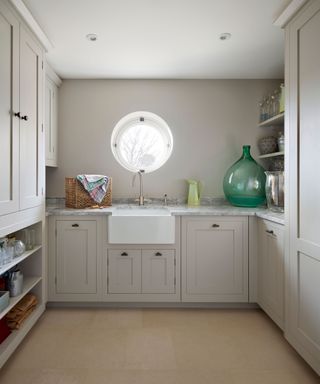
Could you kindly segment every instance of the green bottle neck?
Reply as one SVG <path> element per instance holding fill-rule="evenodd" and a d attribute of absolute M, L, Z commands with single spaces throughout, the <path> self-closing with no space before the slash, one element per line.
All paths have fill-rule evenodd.
<path fill-rule="evenodd" d="M 243 151 L 242 158 L 248 158 L 252 159 L 250 152 L 250 145 L 244 145 L 243 147 Z"/>

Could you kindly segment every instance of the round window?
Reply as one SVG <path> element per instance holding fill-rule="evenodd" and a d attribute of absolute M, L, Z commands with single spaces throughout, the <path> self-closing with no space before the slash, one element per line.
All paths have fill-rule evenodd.
<path fill-rule="evenodd" d="M 125 116 L 116 124 L 111 137 L 111 146 L 113 154 L 118 162 L 125 168 L 133 172 L 141 170 L 145 172 L 151 172 L 161 167 L 167 161 L 171 154 L 173 146 L 173 140 L 170 128 L 164 120 L 155 114 L 148 112 L 134 112 Z"/>

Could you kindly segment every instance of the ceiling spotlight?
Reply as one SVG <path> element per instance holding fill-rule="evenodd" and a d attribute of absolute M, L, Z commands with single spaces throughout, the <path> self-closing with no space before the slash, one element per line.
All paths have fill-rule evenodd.
<path fill-rule="evenodd" d="M 87 34 L 86 37 L 88 40 L 93 42 L 97 40 L 98 38 L 97 34 L 91 33 L 92 34 Z"/>
<path fill-rule="evenodd" d="M 220 33 L 219 39 L 223 41 L 225 40 L 229 40 L 231 38 L 231 34 L 229 33 L 222 33 L 221 35 Z"/>

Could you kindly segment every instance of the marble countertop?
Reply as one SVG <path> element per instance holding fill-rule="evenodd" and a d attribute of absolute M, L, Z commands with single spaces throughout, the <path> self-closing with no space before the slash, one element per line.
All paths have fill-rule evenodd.
<path fill-rule="evenodd" d="M 184 204 L 172 205 L 167 205 L 166 208 L 168 208 L 172 215 L 179 216 L 236 216 L 256 216 L 277 223 L 284 225 L 284 213 L 274 212 L 262 207 L 252 208 L 236 207 L 225 203 L 225 204 L 210 205 L 210 206 L 205 205 L 196 207 L 190 207 Z M 78 215 L 111 215 L 116 208 L 125 208 L 129 209 L 136 208 L 138 205 L 124 204 L 114 204 L 113 206 L 105 208 L 97 208 L 77 209 L 67 208 L 60 204 L 50 205 L 52 204 L 46 206 L 46 212 L 47 216 L 54 215 L 71 215 L 69 216 Z M 162 207 L 164 205 L 148 205 L 148 204 L 140 208 L 143 209 Z"/>

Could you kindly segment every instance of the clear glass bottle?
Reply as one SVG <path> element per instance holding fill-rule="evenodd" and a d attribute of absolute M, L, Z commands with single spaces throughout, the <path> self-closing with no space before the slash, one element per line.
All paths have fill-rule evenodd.
<path fill-rule="evenodd" d="M 280 90 L 279 107 L 279 113 L 283 113 L 285 109 L 285 86 L 283 82 L 280 86 Z"/>

